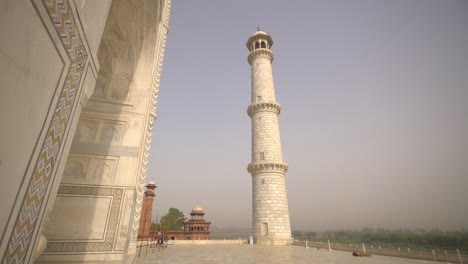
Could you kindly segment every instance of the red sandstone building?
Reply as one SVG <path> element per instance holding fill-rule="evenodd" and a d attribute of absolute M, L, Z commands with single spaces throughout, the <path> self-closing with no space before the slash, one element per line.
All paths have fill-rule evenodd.
<path fill-rule="evenodd" d="M 175 240 L 208 240 L 209 238 L 210 231 L 209 229 L 211 222 L 207 222 L 203 217 L 205 213 L 202 207 L 197 204 L 190 213 L 191 217 L 189 220 L 184 222 L 184 231 L 169 231 L 165 232 L 168 239 Z"/>
<path fill-rule="evenodd" d="M 157 188 L 154 181 L 150 181 L 146 187 L 146 189 L 142 207 L 141 214 L 139 230 L 138 238 L 140 239 L 147 238 L 150 236 L 150 230 L 152 211 L 153 203 L 155 195 L 154 192 L 155 188 Z"/>

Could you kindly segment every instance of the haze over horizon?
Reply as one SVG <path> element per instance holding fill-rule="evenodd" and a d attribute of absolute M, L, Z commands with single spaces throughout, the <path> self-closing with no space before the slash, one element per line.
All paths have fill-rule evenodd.
<path fill-rule="evenodd" d="M 284 161 L 289 164 L 286 181 L 292 230 L 324 230 L 374 228 L 419 228 L 449 230 L 468 229 L 468 75 L 468 1 L 456 0 L 398 0 L 392 1 L 372 0 L 256 1 L 173 1 L 161 82 L 148 179 L 155 179 L 157 186 L 152 218 L 161 217 L 171 207 L 179 208 L 187 217 L 197 202 L 206 210 L 205 218 L 217 226 L 251 228 L 251 177 L 246 169 L 251 157 L 251 123 L 246 111 L 250 101 L 250 67 L 247 61 L 248 51 L 244 44 L 258 27 L 273 37 L 275 58 L 272 65 L 277 100 L 283 108 L 279 118 Z"/>

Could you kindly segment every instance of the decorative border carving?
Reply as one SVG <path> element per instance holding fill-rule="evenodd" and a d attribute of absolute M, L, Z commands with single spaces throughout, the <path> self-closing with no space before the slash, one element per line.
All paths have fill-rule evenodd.
<path fill-rule="evenodd" d="M 256 113 L 262 111 L 268 111 L 276 113 L 278 115 L 279 115 L 281 111 L 281 107 L 278 103 L 274 102 L 258 102 L 260 103 L 255 103 L 250 105 L 247 110 L 249 117 L 251 117 Z"/>
<path fill-rule="evenodd" d="M 139 226 L 143 201 L 144 186 L 147 177 L 150 152 L 153 131 L 155 122 L 157 117 L 156 112 L 157 103 L 163 62 L 167 36 L 169 29 L 168 25 L 171 6 L 171 0 L 166 0 L 164 3 L 164 10 L 162 10 L 162 16 L 161 21 L 158 27 L 158 34 L 159 34 L 156 46 L 157 48 L 154 59 L 155 62 L 153 72 L 152 86 L 148 112 L 146 119 L 146 126 L 143 138 L 143 150 L 139 156 L 138 173 L 136 186 L 135 200 L 133 212 L 129 243 L 130 242 L 129 248 L 135 248 L 138 236 Z"/>
<path fill-rule="evenodd" d="M 50 186 L 50 180 L 57 164 L 60 151 L 63 146 L 65 132 L 70 124 L 71 114 L 76 106 L 80 87 L 79 87 L 84 71 L 85 66 L 88 61 L 88 56 L 77 26 L 73 13 L 67 0 L 41 0 L 44 6 L 66 52 L 70 61 L 70 66 L 55 109 L 37 160 L 25 194 L 21 202 L 20 208 L 1 263 L 24 263 L 27 252 L 34 232 L 37 227 L 40 213 L 44 206 L 44 201 L 47 191 Z"/>
<path fill-rule="evenodd" d="M 78 195 L 99 197 L 102 196 L 112 196 L 112 200 L 110 214 L 108 223 L 105 234 L 104 242 L 55 242 L 52 240 L 48 242 L 45 252 L 87 252 L 108 251 L 112 251 L 115 236 L 117 232 L 117 225 L 120 212 L 120 207 L 124 192 L 123 188 L 94 187 L 88 186 L 64 185 L 60 185 L 58 192 L 58 195 Z"/>
<path fill-rule="evenodd" d="M 276 172 L 285 174 L 286 173 L 288 169 L 288 165 L 285 163 L 264 162 L 263 162 L 261 163 L 250 163 L 247 168 L 248 172 L 252 174 L 252 175 L 260 173 Z"/>
<path fill-rule="evenodd" d="M 274 58 L 274 55 L 272 51 L 268 49 L 260 48 L 261 49 L 257 49 L 250 52 L 247 59 L 249 64 L 250 65 L 251 65 L 253 60 L 256 58 L 262 57 L 267 58 L 271 61 L 269 62 L 273 62 Z"/>

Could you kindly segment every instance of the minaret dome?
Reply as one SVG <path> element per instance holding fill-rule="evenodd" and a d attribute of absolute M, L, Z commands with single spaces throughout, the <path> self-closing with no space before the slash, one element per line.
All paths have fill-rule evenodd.
<path fill-rule="evenodd" d="M 246 44 L 246 45 L 250 52 L 258 49 L 271 49 L 273 42 L 272 38 L 266 32 L 259 30 L 257 30 L 248 40 Z"/>

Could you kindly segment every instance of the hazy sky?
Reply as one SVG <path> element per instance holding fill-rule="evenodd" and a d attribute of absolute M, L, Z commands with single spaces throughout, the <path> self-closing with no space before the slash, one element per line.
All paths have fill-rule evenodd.
<path fill-rule="evenodd" d="M 275 1 L 189 1 L 173 0 L 160 92 L 148 180 L 153 178 L 158 186 L 155 202 L 154 217 L 163 215 L 171 206 L 182 210 L 186 216 L 198 201 L 205 210 L 205 218 L 217 226 L 236 227 L 251 227 L 251 177 L 246 169 L 251 157 L 251 123 L 246 111 L 250 101 L 250 67 L 247 62 L 248 51 L 244 44 L 259 26 L 273 37 L 273 70 L 277 101 L 284 107 L 279 119 L 284 159 L 290 165 L 286 178 L 292 230 L 359 229 L 363 227 L 449 229 L 468 228 L 468 1 L 442 0 L 385 0 L 337 1 L 333 0 Z"/>

